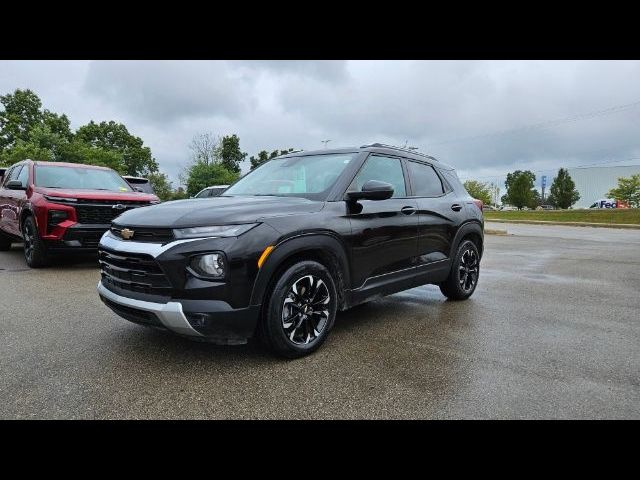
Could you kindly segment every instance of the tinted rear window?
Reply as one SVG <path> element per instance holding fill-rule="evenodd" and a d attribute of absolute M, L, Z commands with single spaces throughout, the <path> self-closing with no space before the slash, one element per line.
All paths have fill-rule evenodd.
<path fill-rule="evenodd" d="M 432 166 L 412 161 L 407 161 L 414 196 L 435 197 L 442 195 L 444 192 L 442 182 Z"/>

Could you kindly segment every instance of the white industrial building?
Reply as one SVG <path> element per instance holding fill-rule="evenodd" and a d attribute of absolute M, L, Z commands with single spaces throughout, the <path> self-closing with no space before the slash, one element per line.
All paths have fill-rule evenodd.
<path fill-rule="evenodd" d="M 640 174 L 640 165 L 633 165 L 631 166 L 611 166 L 568 168 L 569 173 L 576 186 L 576 188 L 580 194 L 580 199 L 572 208 L 588 208 L 595 202 L 600 199 L 607 198 L 607 194 L 610 189 L 617 187 L 619 177 L 629 177 L 635 174 Z M 552 177 L 548 182 L 549 187 L 552 184 Z"/>

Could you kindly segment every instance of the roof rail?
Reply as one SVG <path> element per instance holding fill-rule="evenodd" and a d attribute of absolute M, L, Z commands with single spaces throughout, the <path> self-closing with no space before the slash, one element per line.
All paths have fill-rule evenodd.
<path fill-rule="evenodd" d="M 435 161 L 439 161 L 437 159 L 429 155 L 410 149 L 396 146 L 392 145 L 377 143 L 363 145 L 359 148 L 377 147 L 382 148 L 387 148 L 401 151 L 425 157 Z"/>

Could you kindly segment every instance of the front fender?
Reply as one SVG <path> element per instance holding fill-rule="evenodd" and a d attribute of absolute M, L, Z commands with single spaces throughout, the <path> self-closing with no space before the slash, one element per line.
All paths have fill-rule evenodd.
<path fill-rule="evenodd" d="M 261 305 L 266 291 L 271 280 L 281 266 L 291 257 L 306 252 L 318 252 L 323 256 L 327 256 L 333 260 L 334 266 L 341 278 L 336 279 L 338 288 L 350 285 L 350 276 L 348 266 L 347 250 L 343 243 L 330 232 L 324 233 L 312 232 L 314 233 L 302 234 L 288 238 L 278 243 L 269 255 L 259 271 L 253 289 L 251 299 L 251 305 Z"/>

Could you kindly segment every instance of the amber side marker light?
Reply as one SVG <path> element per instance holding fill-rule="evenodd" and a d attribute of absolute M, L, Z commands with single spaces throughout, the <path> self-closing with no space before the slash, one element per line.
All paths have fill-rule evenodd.
<path fill-rule="evenodd" d="M 266 260 L 266 259 L 274 248 L 274 246 L 267 246 L 259 258 L 257 264 L 259 269 L 261 267 Z"/>

